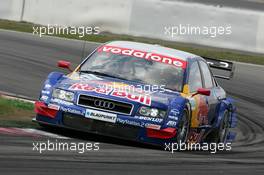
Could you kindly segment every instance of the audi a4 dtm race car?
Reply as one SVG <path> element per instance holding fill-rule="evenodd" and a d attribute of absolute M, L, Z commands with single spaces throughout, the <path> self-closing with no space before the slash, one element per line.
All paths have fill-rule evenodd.
<path fill-rule="evenodd" d="M 39 99 L 35 104 L 36 118 L 33 120 L 42 125 L 50 125 L 84 131 L 109 136 L 163 146 L 166 143 L 178 142 L 187 143 L 211 143 L 228 142 L 234 139 L 235 135 L 230 129 L 236 126 L 236 109 L 231 99 L 226 97 L 224 89 L 220 87 L 215 77 L 230 79 L 234 71 L 234 64 L 230 62 L 208 58 L 203 58 L 193 54 L 161 46 L 127 41 L 114 41 L 101 45 L 96 49 L 73 71 L 68 75 L 58 72 L 53 72 L 49 74 L 42 88 Z M 230 76 L 213 75 L 211 71 L 210 66 L 215 68 L 230 71 Z M 65 61 L 58 61 L 58 67 L 70 69 L 70 63 Z"/>

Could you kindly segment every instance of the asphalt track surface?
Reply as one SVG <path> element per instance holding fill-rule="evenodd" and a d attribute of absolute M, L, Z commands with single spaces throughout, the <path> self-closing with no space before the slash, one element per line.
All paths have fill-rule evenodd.
<path fill-rule="evenodd" d="M 117 174 L 200 174 L 264 174 L 264 98 L 263 94 L 264 80 L 264 67 L 260 66 L 238 63 L 234 79 L 230 81 L 218 81 L 237 102 L 239 123 L 236 130 L 238 135 L 236 140 L 232 146 L 232 151 L 224 152 L 213 154 L 206 152 L 182 152 L 172 153 L 156 149 L 132 142 L 120 140 L 77 132 L 56 130 L 50 131 L 72 137 L 69 141 L 80 142 L 100 142 L 100 151 L 92 151 L 82 154 L 70 151 L 66 152 L 45 152 L 41 154 L 33 150 L 32 142 L 45 141 L 49 138 L 23 137 L 0 135 L 0 174 L 44 174 Z M 41 38 L 27 34 L 0 30 L 0 91 L 5 91 L 30 97 L 37 98 L 41 84 L 50 71 L 59 70 L 56 66 L 56 61 L 62 59 L 71 61 L 76 66 L 82 59 L 83 42 L 47 37 Z M 86 43 L 86 55 L 97 46 L 93 43 Z"/>

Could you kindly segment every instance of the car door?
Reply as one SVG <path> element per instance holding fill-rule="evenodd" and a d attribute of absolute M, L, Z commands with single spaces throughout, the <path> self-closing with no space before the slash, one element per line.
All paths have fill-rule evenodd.
<path fill-rule="evenodd" d="M 217 94 L 218 89 L 214 80 L 211 72 L 208 65 L 205 61 L 201 60 L 200 59 L 199 63 L 202 79 L 203 84 L 203 88 L 210 89 L 211 93 L 210 96 L 205 96 L 206 100 L 206 102 L 209 108 L 208 109 L 208 123 L 209 125 L 212 124 L 213 120 L 214 120 L 216 107 L 218 103 Z"/>
<path fill-rule="evenodd" d="M 188 82 L 190 95 L 189 98 L 188 97 L 191 106 L 192 114 L 191 127 L 193 128 L 197 128 L 201 126 L 207 125 L 209 124 L 208 115 L 209 109 L 209 105 L 208 100 L 206 96 L 200 94 L 196 94 L 197 90 L 204 87 L 204 84 L 201 70 L 198 61 L 193 61 L 189 67 L 189 75 Z"/>

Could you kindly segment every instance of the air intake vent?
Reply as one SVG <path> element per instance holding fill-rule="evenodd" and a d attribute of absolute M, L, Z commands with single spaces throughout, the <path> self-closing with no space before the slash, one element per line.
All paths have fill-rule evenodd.
<path fill-rule="evenodd" d="M 108 99 L 101 98 L 97 97 L 84 95 L 80 95 L 78 101 L 78 105 L 95 109 L 98 109 L 111 112 L 128 115 L 130 115 L 132 111 L 133 107 L 133 105 L 128 103 L 121 102 Z"/>

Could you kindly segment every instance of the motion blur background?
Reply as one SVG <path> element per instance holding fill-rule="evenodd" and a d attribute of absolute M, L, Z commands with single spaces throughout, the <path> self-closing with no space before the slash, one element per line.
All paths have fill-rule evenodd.
<path fill-rule="evenodd" d="M 263 64 L 264 42 L 264 0 L 114 0 L 0 0 L 0 20 L 0 24 L 12 23 L 7 29 L 18 29 L 25 24 L 30 30 L 32 25 L 21 21 L 44 25 L 52 24 L 72 26 L 99 26 L 101 32 L 132 35 L 131 40 L 137 40 L 135 36 L 140 36 L 180 42 L 178 45 L 185 45 L 181 43 L 191 43 L 187 48 L 197 45 L 211 46 L 200 49 L 199 56 L 205 54 L 216 58 L 220 55 L 223 59 L 231 57 L 235 60 L 239 55 L 226 51 L 230 49 L 255 53 L 244 53 L 243 58 L 249 58 L 246 62 Z M 49 152 L 45 154 L 40 154 L 32 151 L 32 141 L 40 140 L 45 141 L 47 137 L 28 137 L 21 135 L 12 135 L 0 134 L 0 174 L 50 174 L 68 175 L 77 174 L 147 174 L 209 174 L 236 174 L 240 175 L 255 174 L 264 175 L 264 153 L 264 98 L 263 94 L 264 78 L 264 66 L 236 62 L 235 76 L 231 81 L 219 80 L 219 84 L 226 90 L 227 94 L 235 100 L 238 111 L 238 118 L 237 137 L 232 146 L 232 151 L 214 154 L 203 152 L 181 152 L 173 154 L 165 151 L 152 149 L 136 143 L 84 133 L 72 132 L 56 129 L 49 132 L 65 136 L 71 141 L 100 142 L 100 151 L 80 155 L 72 152 Z M 57 61 L 62 59 L 72 62 L 73 67 L 80 63 L 84 57 L 93 51 L 100 43 L 46 36 L 40 37 L 31 33 L 17 32 L 6 30 L 2 30 L 4 25 L 0 26 L 0 91 L 6 92 L 36 100 L 43 82 L 51 71 L 62 71 L 55 66 Z M 194 26 L 231 26 L 232 34 L 213 37 L 206 35 L 180 35 L 172 38 L 165 34 L 165 27 L 179 26 L 180 24 Z M 228 48 L 215 51 L 211 47 Z M 14 114 L 13 119 L 22 120 Z"/>
<path fill-rule="evenodd" d="M 264 53 L 264 0 L 168 0 L 88 0 L 41 0 L 0 0 L 0 19 L 5 19 L 17 21 L 24 21 L 45 25 L 52 24 L 74 26 L 99 26 L 102 31 L 120 34 L 127 34 L 135 36 L 141 36 L 190 43 L 223 48 L 260 53 Z M 180 35 L 173 37 L 165 34 L 165 27 L 181 25 L 200 26 L 200 27 L 207 26 L 231 26 L 232 34 L 218 36 L 213 38 L 205 35 Z"/>

